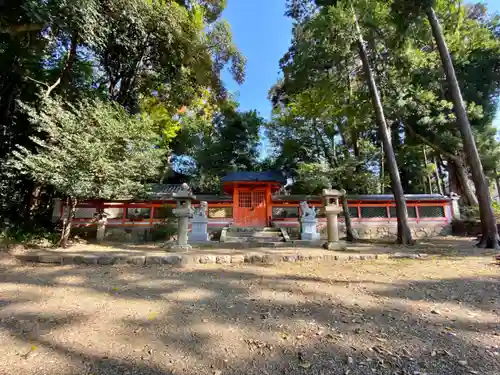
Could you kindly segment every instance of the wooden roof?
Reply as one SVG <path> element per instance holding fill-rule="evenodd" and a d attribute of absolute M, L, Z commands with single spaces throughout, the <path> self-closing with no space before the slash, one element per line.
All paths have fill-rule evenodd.
<path fill-rule="evenodd" d="M 286 178 L 281 172 L 275 171 L 252 172 L 248 171 L 242 171 L 230 173 L 223 177 L 221 181 L 222 183 L 237 182 L 278 182 L 281 184 L 286 184 Z"/>

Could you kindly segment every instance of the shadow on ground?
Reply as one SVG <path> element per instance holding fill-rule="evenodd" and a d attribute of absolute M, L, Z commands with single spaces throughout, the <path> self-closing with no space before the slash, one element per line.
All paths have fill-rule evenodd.
<path fill-rule="evenodd" d="M 498 349 L 500 342 L 500 276 L 456 277 L 441 280 L 405 279 L 391 280 L 391 269 L 385 270 L 382 261 L 368 265 L 364 274 L 351 265 L 344 270 L 332 268 L 326 276 L 304 271 L 297 264 L 286 272 L 274 267 L 263 268 L 246 266 L 218 268 L 180 269 L 153 267 L 30 267 L 13 264 L 0 265 L 0 339 L 9 340 L 9 348 L 0 349 L 6 365 L 0 365 L 0 373 L 71 375 L 158 374 L 269 374 L 475 374 L 498 375 L 500 368 Z M 393 268 L 411 268 L 413 263 L 391 262 Z"/>

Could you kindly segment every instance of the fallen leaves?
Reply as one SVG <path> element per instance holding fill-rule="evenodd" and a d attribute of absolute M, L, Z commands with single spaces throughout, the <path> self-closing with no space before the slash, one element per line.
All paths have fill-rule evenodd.
<path fill-rule="evenodd" d="M 157 318 L 158 314 L 157 312 L 152 312 L 148 315 L 147 320 L 150 321 L 151 321 Z"/>

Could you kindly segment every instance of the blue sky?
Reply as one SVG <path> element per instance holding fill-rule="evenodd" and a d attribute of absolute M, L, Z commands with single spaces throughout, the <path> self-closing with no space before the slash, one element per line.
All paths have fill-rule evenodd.
<path fill-rule="evenodd" d="M 284 16 L 285 6 L 285 0 L 229 0 L 224 15 L 231 25 L 235 43 L 248 59 L 246 82 L 239 87 L 226 73 L 223 77 L 229 90 L 236 94 L 242 110 L 256 109 L 264 118 L 269 118 L 271 113 L 271 106 L 267 98 L 270 87 L 277 81 L 279 74 L 279 60 L 287 50 L 290 44 L 291 39 L 292 21 Z M 484 1 L 489 4 L 489 9 L 500 12 L 500 0 Z M 497 128 L 500 128 L 500 110 L 496 120 Z"/>
<path fill-rule="evenodd" d="M 270 118 L 271 106 L 267 98 L 270 87 L 277 81 L 279 72 L 279 60 L 287 50 L 291 41 L 292 21 L 284 16 L 285 8 L 285 0 L 229 0 L 224 15 L 231 25 L 234 40 L 237 46 L 248 59 L 245 84 L 239 86 L 231 79 L 229 75 L 225 74 L 225 81 L 230 91 L 237 94 L 241 109 L 246 110 L 256 109 L 263 117 Z"/>

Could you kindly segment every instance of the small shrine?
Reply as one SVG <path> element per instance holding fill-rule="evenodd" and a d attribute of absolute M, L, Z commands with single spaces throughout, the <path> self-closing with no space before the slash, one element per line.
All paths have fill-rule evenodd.
<path fill-rule="evenodd" d="M 250 227 L 267 227 L 271 225 L 272 217 L 272 195 L 280 190 L 281 186 L 286 183 L 285 177 L 280 173 L 272 171 L 264 172 L 237 172 L 228 174 L 222 179 L 223 191 L 227 194 L 232 195 L 234 204 L 233 213 L 233 226 Z"/>

